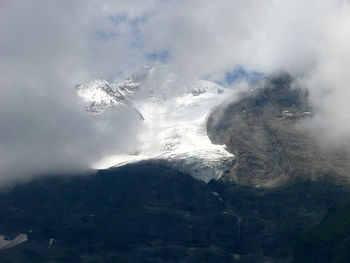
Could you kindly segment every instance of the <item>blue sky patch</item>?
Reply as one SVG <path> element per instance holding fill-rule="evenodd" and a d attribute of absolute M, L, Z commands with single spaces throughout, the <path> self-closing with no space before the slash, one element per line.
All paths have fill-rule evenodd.
<path fill-rule="evenodd" d="M 254 71 L 250 71 L 246 70 L 243 66 L 238 66 L 240 67 L 236 67 L 233 71 L 229 72 L 227 72 L 225 76 L 225 82 L 230 85 L 240 81 L 245 80 L 249 82 L 250 83 L 252 83 L 265 76 L 265 74 L 261 72 Z"/>
<path fill-rule="evenodd" d="M 147 54 L 147 60 L 151 62 L 157 62 L 166 63 L 170 56 L 170 52 L 169 49 L 164 49 L 166 50 L 156 51 L 152 52 Z"/>

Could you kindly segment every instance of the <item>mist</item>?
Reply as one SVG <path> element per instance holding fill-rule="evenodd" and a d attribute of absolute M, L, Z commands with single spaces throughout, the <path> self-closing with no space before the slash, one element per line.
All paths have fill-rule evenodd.
<path fill-rule="evenodd" d="M 132 150 L 137 141 L 139 131 L 143 128 L 133 110 L 126 108 L 120 112 L 111 112 L 105 115 L 102 125 L 85 113 L 73 87 L 95 78 L 103 78 L 109 81 L 120 81 L 144 66 L 159 63 L 166 64 L 168 69 L 186 82 L 196 79 L 223 80 L 226 74 L 234 71 L 237 67 L 267 75 L 280 70 L 285 70 L 298 80 L 298 85 L 310 91 L 310 99 L 316 113 L 308 128 L 325 140 L 339 144 L 349 140 L 350 129 L 349 78 L 348 70 L 350 63 L 350 2 L 344 0 L 292 1 L 224 0 L 215 3 L 209 0 L 195 1 L 176 0 L 130 1 L 14 1 L 4 0 L 0 5 L 0 184 L 51 173 L 78 173 L 88 171 L 91 164 L 108 155 Z M 157 72 L 157 78 L 147 84 L 156 87 L 163 75 Z M 174 86 L 166 86 L 167 92 L 176 92 Z M 231 88 L 239 89 L 239 85 Z"/>

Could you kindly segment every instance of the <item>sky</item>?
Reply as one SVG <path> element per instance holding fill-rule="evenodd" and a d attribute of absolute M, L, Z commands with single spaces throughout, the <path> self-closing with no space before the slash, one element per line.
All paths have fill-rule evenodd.
<path fill-rule="evenodd" d="M 266 75 L 282 70 L 289 72 L 297 81 L 297 85 L 309 90 L 311 101 L 315 109 L 315 115 L 308 128 L 333 145 L 340 145 L 349 140 L 350 124 L 349 84 L 350 48 L 350 1 L 346 0 L 222 0 L 218 1 L 204 0 L 87 0 L 83 1 L 55 0 L 50 1 L 30 0 L 1 0 L 0 6 L 0 184 L 18 180 L 24 180 L 40 174 L 84 172 L 90 164 L 105 155 L 126 149 L 137 140 L 137 131 L 141 128 L 132 112 L 123 112 L 110 116 L 104 127 L 96 125 L 80 107 L 74 86 L 98 77 L 113 81 L 120 81 L 141 68 L 154 63 L 163 63 L 184 80 L 207 79 L 230 85 L 248 72 L 248 79 Z"/>

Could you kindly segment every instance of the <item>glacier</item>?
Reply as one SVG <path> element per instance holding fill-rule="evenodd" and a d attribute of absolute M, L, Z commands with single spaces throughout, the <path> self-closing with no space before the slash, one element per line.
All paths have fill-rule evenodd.
<path fill-rule="evenodd" d="M 234 94 L 233 90 L 225 88 L 213 82 L 205 80 L 200 80 L 187 84 L 181 83 L 174 74 L 162 72 L 162 78 L 153 75 L 159 73 L 152 67 L 148 67 L 119 83 L 111 83 L 101 79 L 93 80 L 81 85 L 76 86 L 77 92 L 81 99 L 82 106 L 91 114 L 95 116 L 101 115 L 108 109 L 118 110 L 123 107 L 131 107 L 139 113 L 143 128 L 138 133 L 138 144 L 136 150 L 130 153 L 123 153 L 107 156 L 92 165 L 93 169 L 104 169 L 121 166 L 130 163 L 147 160 L 168 160 L 169 165 L 198 179 L 207 182 L 213 179 L 218 179 L 230 169 L 236 157 L 226 150 L 225 145 L 214 145 L 207 136 L 206 127 L 207 118 L 212 109 Z"/>

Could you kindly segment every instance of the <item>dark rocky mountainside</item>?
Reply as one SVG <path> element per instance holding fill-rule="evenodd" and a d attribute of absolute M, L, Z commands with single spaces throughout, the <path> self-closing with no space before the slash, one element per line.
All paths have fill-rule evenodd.
<path fill-rule="evenodd" d="M 306 178 L 314 180 L 324 175 L 339 183 L 349 183 L 350 160 L 347 153 L 342 150 L 330 150 L 320 146 L 318 141 L 306 130 L 302 128 L 299 124 L 311 118 L 313 113 L 307 99 L 307 93 L 303 90 L 291 87 L 292 79 L 288 74 L 281 74 L 265 79 L 259 88 L 243 94 L 238 102 L 219 106 L 210 116 L 207 125 L 208 135 L 215 144 L 226 144 L 229 151 L 235 154 L 237 158 L 236 164 L 231 169 L 230 174 L 223 179 L 246 185 L 269 187 L 277 186 L 298 178 Z"/>
<path fill-rule="evenodd" d="M 304 247 L 299 237 L 301 231 L 318 224 L 330 208 L 346 195 L 346 189 L 321 180 L 316 183 L 302 181 L 286 186 L 273 189 L 261 189 L 229 183 L 212 181 L 208 184 L 168 168 L 167 163 L 141 163 L 99 172 L 97 175 L 85 177 L 55 177 L 37 180 L 31 183 L 17 186 L 13 189 L 0 194 L 0 232 L 11 238 L 21 233 L 27 233 L 28 241 L 14 247 L 0 251 L 0 262 L 14 263 L 22 262 L 142 262 L 292 262 L 294 250 L 299 246 Z M 297 255 L 303 255 L 301 248 Z"/>

